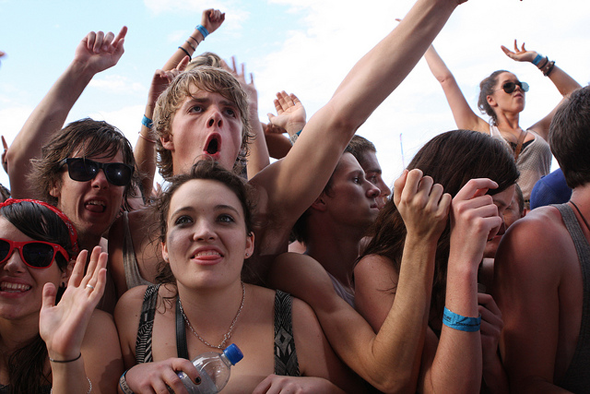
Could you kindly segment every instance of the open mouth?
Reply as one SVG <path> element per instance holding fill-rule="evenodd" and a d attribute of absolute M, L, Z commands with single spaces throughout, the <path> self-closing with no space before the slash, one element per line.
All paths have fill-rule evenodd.
<path fill-rule="evenodd" d="M 91 200 L 85 203 L 86 210 L 87 208 L 89 211 L 101 213 L 105 211 L 106 210 L 106 206 L 104 202 L 95 200 Z"/>
<path fill-rule="evenodd" d="M 212 138 L 209 142 L 206 148 L 206 152 L 211 155 L 212 155 L 216 154 L 219 150 L 219 142 L 217 138 Z"/>
<path fill-rule="evenodd" d="M 0 282 L 0 291 L 7 292 L 11 292 L 16 293 L 28 291 L 31 287 L 31 286 L 20 284 L 6 282 L 2 282 L 1 284 Z"/>

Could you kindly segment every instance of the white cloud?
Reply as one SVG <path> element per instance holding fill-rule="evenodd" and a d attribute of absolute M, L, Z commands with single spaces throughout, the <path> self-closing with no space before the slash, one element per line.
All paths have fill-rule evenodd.
<path fill-rule="evenodd" d="M 88 86 L 107 91 L 111 93 L 119 93 L 117 94 L 135 92 L 147 94 L 149 88 L 145 86 L 126 77 L 118 75 L 108 75 L 103 77 L 98 76 L 92 79 Z"/>

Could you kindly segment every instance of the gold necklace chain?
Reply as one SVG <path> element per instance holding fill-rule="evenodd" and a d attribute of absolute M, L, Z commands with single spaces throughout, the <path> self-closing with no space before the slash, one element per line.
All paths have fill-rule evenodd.
<path fill-rule="evenodd" d="M 227 341 L 231 338 L 233 330 L 242 311 L 244 305 L 245 299 L 245 286 L 243 282 L 241 282 L 242 288 L 242 296 L 241 303 L 237 312 L 229 327 L 228 331 L 224 334 L 222 342 L 218 345 L 213 345 L 208 342 L 199 335 L 193 327 L 185 313 L 179 295 L 179 304 L 181 313 L 186 323 L 189 328 L 198 339 L 207 346 L 213 348 L 221 349 L 225 349 Z"/>

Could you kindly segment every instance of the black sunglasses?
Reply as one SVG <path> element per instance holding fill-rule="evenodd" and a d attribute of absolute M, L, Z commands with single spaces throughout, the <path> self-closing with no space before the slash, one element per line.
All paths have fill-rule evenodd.
<path fill-rule="evenodd" d="M 527 92 L 529 90 L 529 86 L 528 83 L 519 81 L 515 82 L 509 81 L 502 85 L 502 89 L 508 94 L 510 94 L 514 92 L 516 88 L 516 86 L 520 87 L 520 88 L 523 92 Z"/>
<path fill-rule="evenodd" d="M 33 241 L 19 242 L 6 239 L 0 238 L 0 264 L 3 263 L 9 259 L 15 248 L 19 251 L 22 261 L 29 267 L 37 269 L 50 267 L 55 258 L 57 252 L 61 253 L 66 260 L 69 261 L 69 256 L 67 252 L 62 246 L 52 243 L 41 241 Z"/>
<path fill-rule="evenodd" d="M 104 163 L 96 162 L 92 160 L 83 158 L 67 158 L 61 161 L 61 165 L 67 164 L 69 177 L 73 180 L 81 182 L 90 181 L 96 177 L 100 169 L 103 169 L 108 182 L 116 186 L 126 186 L 130 184 L 134 168 L 124 163 Z"/>

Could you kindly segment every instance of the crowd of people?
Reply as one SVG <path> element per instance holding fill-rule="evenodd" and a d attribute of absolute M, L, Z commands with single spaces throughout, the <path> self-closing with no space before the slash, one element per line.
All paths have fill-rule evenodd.
<path fill-rule="evenodd" d="M 521 47 L 501 48 L 512 60 L 531 63 L 553 82 L 564 98 L 549 115 L 525 130 L 518 124 L 529 86 L 510 71 L 498 70 L 482 81 L 478 107 L 491 118 L 488 122 L 472 111 L 452 74 L 430 44 L 453 12 L 464 0 L 417 0 L 407 16 L 354 66 L 328 102 L 309 119 L 297 95 L 280 90 L 267 124 L 260 121 L 255 83 L 234 60 L 229 64 L 213 53 L 196 54 L 198 44 L 224 24 L 226 14 L 214 9 L 203 10 L 200 23 L 152 79 L 140 132 L 134 147 L 114 125 L 88 118 L 64 124 L 69 111 L 96 74 L 116 65 L 123 54 L 127 27 L 115 33 L 91 32 L 79 43 L 71 63 L 34 110 L 2 158 L 11 183 L 0 204 L 0 393 L 187 393 L 179 372 L 199 386 L 204 379 L 191 361 L 199 354 L 237 344 L 245 358 L 233 368 L 225 393 L 489 393 L 590 392 L 590 194 L 590 86 L 582 87 L 547 57 Z M 423 56 L 442 86 L 459 130 L 442 132 L 424 145 L 390 189 L 376 156 L 377 147 L 355 132 L 396 88 Z M 166 181 L 164 188 L 153 187 L 156 169 Z M 548 175 L 552 153 L 561 171 Z"/>

